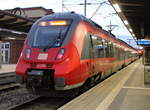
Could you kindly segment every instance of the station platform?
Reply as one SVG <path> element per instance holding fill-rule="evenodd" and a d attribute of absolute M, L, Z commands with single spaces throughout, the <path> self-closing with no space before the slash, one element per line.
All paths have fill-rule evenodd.
<path fill-rule="evenodd" d="M 16 64 L 2 64 L 2 68 L 0 68 L 0 73 L 15 72 Z"/>
<path fill-rule="evenodd" d="M 59 108 L 58 110 L 149 110 L 150 108 L 150 86 L 146 85 L 144 85 L 144 67 L 142 63 L 142 60 L 137 60 L 123 69 L 119 71 L 107 79 L 102 82 L 83 94 L 76 98 L 70 102 Z"/>

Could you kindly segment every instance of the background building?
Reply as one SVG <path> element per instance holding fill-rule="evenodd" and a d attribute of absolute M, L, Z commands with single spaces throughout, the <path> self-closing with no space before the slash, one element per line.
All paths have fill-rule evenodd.
<path fill-rule="evenodd" d="M 17 7 L 19 8 L 15 8 L 11 10 L 4 10 L 11 13 L 12 14 L 18 15 L 23 17 L 36 20 L 42 17 L 43 16 L 54 13 L 52 9 L 46 9 L 42 7 L 35 7 L 25 8 L 21 8 Z"/>
<path fill-rule="evenodd" d="M 5 64 L 16 64 L 21 53 L 21 52 L 25 38 L 25 37 L 20 39 L 16 37 L 17 38 L 13 38 L 8 36 L 7 39 L 2 39 L 2 63 Z M 54 13 L 52 9 L 46 9 L 42 7 L 33 7 L 29 8 L 15 8 L 11 10 L 3 10 L 5 11 L 15 15 L 18 15 L 28 19 L 31 19 L 35 21 L 40 18 L 46 15 Z M 23 24 L 26 25 L 28 24 Z"/>

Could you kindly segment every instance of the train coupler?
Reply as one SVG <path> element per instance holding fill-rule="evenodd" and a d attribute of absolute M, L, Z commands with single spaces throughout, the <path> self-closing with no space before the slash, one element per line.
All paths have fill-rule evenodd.
<path fill-rule="evenodd" d="M 26 82 L 27 86 L 28 87 L 32 87 L 30 88 L 34 87 L 38 87 L 42 86 L 43 74 L 44 76 L 44 74 L 42 70 L 32 70 L 29 72 L 27 72 L 27 84 Z"/>

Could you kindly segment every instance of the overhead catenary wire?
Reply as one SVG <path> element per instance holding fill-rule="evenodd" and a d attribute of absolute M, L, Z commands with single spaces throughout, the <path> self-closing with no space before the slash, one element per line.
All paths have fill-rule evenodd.
<path fill-rule="evenodd" d="M 101 2 L 98 8 L 97 8 L 90 18 L 91 20 L 93 17 L 97 12 L 103 4 L 104 3 L 106 2 L 102 2 L 102 4 Z"/>
<path fill-rule="evenodd" d="M 101 16 L 104 20 L 105 18 L 105 23 L 106 21 L 105 17 L 106 18 L 111 18 L 111 16 L 115 15 L 114 12 L 110 13 L 112 11 L 109 9 L 112 9 L 110 3 L 109 4 L 108 0 L 95 0 L 91 2 L 90 0 L 90 2 L 87 0 L 81 0 L 84 2 L 80 3 L 82 2 L 67 2 L 66 4 L 64 3 L 63 7 L 69 11 L 70 10 L 66 7 L 71 6 L 72 8 L 73 4 L 75 6 L 80 5 L 84 5 L 84 14 L 86 17 L 86 13 L 87 9 L 86 10 L 88 4 L 88 6 L 93 6 L 100 5 L 96 8 L 97 7 L 93 7 L 95 11 L 93 11 L 91 16 L 88 18 L 91 19 L 97 14 L 100 13 L 99 16 Z M 102 6 L 103 9 L 100 11 L 100 10 Z M 110 20 L 107 19 L 109 22 L 110 23 Z M 111 28 L 112 30 L 112 25 Z M 62 0 L 64 1 L 66 0 Z M 110 24 L 108 25 L 110 26 Z M 106 5 L 103 5 L 104 4 Z"/>
<path fill-rule="evenodd" d="M 67 0 L 62 0 L 62 11 L 63 13 L 65 8 L 67 11 L 71 11 L 65 6 L 75 5 L 77 4 L 65 4 L 66 1 L 69 1 Z"/>
<path fill-rule="evenodd" d="M 62 0 L 62 9 L 66 6 L 79 5 L 84 5 L 84 14 L 86 17 L 86 13 L 87 5 L 97 5 L 102 4 L 100 3 L 92 2 L 90 3 L 86 1 L 88 0 L 84 0 L 84 3 L 78 3 L 74 4 L 70 3 L 72 4 L 69 3 L 65 4 L 64 1 L 66 0 Z M 102 0 L 102 3 L 108 3 L 107 2 L 109 1 L 106 0 Z"/>
<path fill-rule="evenodd" d="M 70 10 L 66 7 L 64 6 L 65 9 L 70 12 Z"/>
<path fill-rule="evenodd" d="M 24 2 L 19 0 L 14 0 L 17 2 L 19 2 L 24 5 L 28 5 L 26 6 L 31 5 Z"/>

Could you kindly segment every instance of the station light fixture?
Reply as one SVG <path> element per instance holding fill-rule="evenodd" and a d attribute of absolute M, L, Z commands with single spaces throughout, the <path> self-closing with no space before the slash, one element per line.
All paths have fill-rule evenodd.
<path fill-rule="evenodd" d="M 133 31 L 130 27 L 129 30 L 130 32 L 134 32 Z"/>
<path fill-rule="evenodd" d="M 102 38 L 102 42 L 105 42 L 104 38 L 103 40 Z"/>
<path fill-rule="evenodd" d="M 96 36 L 92 36 L 92 39 L 97 39 L 97 37 Z"/>
<path fill-rule="evenodd" d="M 127 26 L 128 25 L 128 21 L 126 20 L 124 20 L 124 22 Z"/>
<path fill-rule="evenodd" d="M 135 40 L 138 40 L 136 39 L 138 38 L 134 37 Z"/>
<path fill-rule="evenodd" d="M 8 39 L 15 40 L 17 38 L 12 37 L 8 37 Z"/>
<path fill-rule="evenodd" d="M 118 4 L 113 4 L 114 7 L 117 12 L 121 12 L 121 10 Z"/>
<path fill-rule="evenodd" d="M 126 47 L 124 50 L 127 51 Z"/>
<path fill-rule="evenodd" d="M 24 33 L 22 32 L 10 30 L 10 32 L 16 34 L 20 34 L 20 35 Z"/>
<path fill-rule="evenodd" d="M 3 31 L 15 34 L 23 35 L 27 35 L 27 33 L 23 32 L 15 31 L 3 28 L 0 28 L 0 31 Z"/>
<path fill-rule="evenodd" d="M 139 49 L 143 49 L 143 47 L 141 46 L 139 46 Z"/>
<path fill-rule="evenodd" d="M 132 34 L 133 37 L 135 37 L 135 34 Z"/>

